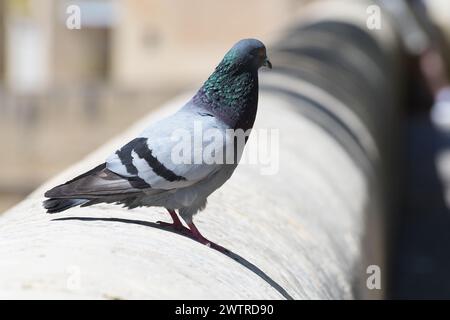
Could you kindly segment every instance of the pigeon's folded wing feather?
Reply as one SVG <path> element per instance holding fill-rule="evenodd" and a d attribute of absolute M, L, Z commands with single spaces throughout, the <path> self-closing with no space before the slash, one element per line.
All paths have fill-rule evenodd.
<path fill-rule="evenodd" d="M 45 193 L 45 196 L 51 198 L 68 198 L 79 197 L 87 199 L 113 195 L 123 194 L 138 193 L 142 191 L 142 188 L 145 188 L 145 184 L 133 177 L 125 178 L 107 169 L 105 162 L 95 168 L 61 185 L 55 187 Z"/>
<path fill-rule="evenodd" d="M 223 125 L 213 117 L 183 112 L 179 112 L 174 115 L 161 121 L 144 131 L 141 135 L 118 150 L 108 158 L 106 164 L 108 169 L 124 177 L 136 177 L 148 184 L 149 188 L 166 190 L 185 187 L 189 186 L 207 177 L 220 169 L 220 163 L 214 162 L 209 153 L 203 153 L 204 150 L 217 150 L 216 157 L 225 147 L 226 139 L 204 140 L 197 136 L 202 135 L 205 129 L 213 129 L 220 133 L 224 131 Z M 196 130 L 196 126 L 203 127 Z"/>

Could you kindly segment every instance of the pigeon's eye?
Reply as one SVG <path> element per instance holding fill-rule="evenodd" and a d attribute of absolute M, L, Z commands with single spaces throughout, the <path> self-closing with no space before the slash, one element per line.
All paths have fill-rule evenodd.
<path fill-rule="evenodd" d="M 265 59 L 266 55 L 266 52 L 264 48 L 259 48 L 257 51 L 257 52 L 256 56 L 261 59 Z"/>

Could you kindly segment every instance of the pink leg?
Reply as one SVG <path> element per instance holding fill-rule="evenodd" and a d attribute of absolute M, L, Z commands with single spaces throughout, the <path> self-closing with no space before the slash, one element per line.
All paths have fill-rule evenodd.
<path fill-rule="evenodd" d="M 169 223 L 161 221 L 157 221 L 158 224 L 162 226 L 171 227 L 179 231 L 188 231 L 188 229 L 184 227 L 182 223 L 178 217 L 175 211 L 176 210 L 171 210 L 167 209 L 167 210 L 172 218 L 173 222 L 171 223 Z"/>
<path fill-rule="evenodd" d="M 191 222 L 187 224 L 191 232 L 192 237 L 197 241 L 207 246 L 215 249 L 223 253 L 224 253 L 228 252 L 228 250 L 221 246 L 209 240 L 203 236 L 197 228 L 191 220 Z"/>

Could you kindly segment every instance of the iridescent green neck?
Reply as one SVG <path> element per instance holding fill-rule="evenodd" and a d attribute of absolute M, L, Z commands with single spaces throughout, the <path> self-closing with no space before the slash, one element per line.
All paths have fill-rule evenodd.
<path fill-rule="evenodd" d="M 228 52 L 212 74 L 204 84 L 203 88 L 207 97 L 213 100 L 220 100 L 227 105 L 234 104 L 236 99 L 246 95 L 252 88 L 253 84 L 250 70 L 241 70 L 240 65 L 236 61 L 237 57 L 235 51 L 232 50 Z"/>
<path fill-rule="evenodd" d="M 249 112 L 256 112 L 256 108 L 258 92 L 258 83 L 257 70 L 253 70 L 247 66 L 236 62 L 237 57 L 235 52 L 229 51 L 224 58 L 198 92 L 194 99 L 195 102 L 210 110 L 231 123 L 242 122 Z"/>

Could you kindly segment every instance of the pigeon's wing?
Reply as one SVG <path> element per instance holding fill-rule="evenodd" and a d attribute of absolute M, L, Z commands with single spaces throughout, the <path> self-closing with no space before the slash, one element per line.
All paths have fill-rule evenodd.
<path fill-rule="evenodd" d="M 207 153 L 200 156 L 199 161 L 195 161 L 195 152 L 205 150 L 205 144 L 221 150 L 224 144 L 220 139 L 211 142 L 202 140 L 198 146 L 194 135 L 202 135 L 205 129 L 213 129 L 221 133 L 223 125 L 213 117 L 206 113 L 179 112 L 174 115 L 153 125 L 146 130 L 137 138 L 132 140 L 109 157 L 106 162 L 87 172 L 73 179 L 46 192 L 45 196 L 51 198 L 76 198 L 89 199 L 106 198 L 117 199 L 138 193 L 156 194 L 172 189 L 180 188 L 192 185 L 204 179 L 220 169 L 220 163 L 214 162 Z M 176 156 L 177 151 L 183 150 L 191 154 L 186 158 Z"/>
<path fill-rule="evenodd" d="M 104 163 L 91 170 L 61 185 L 55 187 L 45 193 L 45 196 L 49 198 L 75 198 L 73 197 L 88 199 L 114 195 L 122 195 L 142 192 L 142 189 L 146 187 L 146 184 L 139 180 L 132 177 L 123 177 L 111 171 L 106 168 L 106 163 Z"/>
<path fill-rule="evenodd" d="M 139 136 L 118 150 L 107 159 L 106 165 L 109 170 L 124 177 L 137 179 L 146 183 L 148 188 L 167 190 L 190 186 L 208 177 L 220 169 L 221 164 L 218 160 L 222 151 L 226 149 L 225 145 L 228 141 L 224 137 L 225 128 L 223 124 L 211 115 L 206 113 L 181 111 L 151 126 Z M 209 131 L 213 133 L 215 139 L 203 139 L 203 134 Z M 208 152 L 214 150 L 216 152 Z"/>

